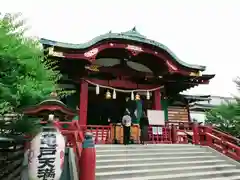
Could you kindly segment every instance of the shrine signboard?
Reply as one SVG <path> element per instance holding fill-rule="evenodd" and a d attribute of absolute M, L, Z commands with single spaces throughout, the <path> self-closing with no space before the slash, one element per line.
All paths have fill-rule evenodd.
<path fill-rule="evenodd" d="M 165 125 L 165 120 L 164 111 L 160 110 L 149 110 L 148 109 L 147 114 L 149 120 L 149 124 L 152 125 L 152 133 L 155 135 L 162 135 L 162 127 L 160 127 Z"/>

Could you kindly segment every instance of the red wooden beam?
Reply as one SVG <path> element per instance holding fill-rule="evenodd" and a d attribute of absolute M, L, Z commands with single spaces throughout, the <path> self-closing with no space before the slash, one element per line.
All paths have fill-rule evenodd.
<path fill-rule="evenodd" d="M 125 49 L 129 51 L 133 56 L 137 56 L 139 53 L 143 53 L 150 54 L 154 56 L 158 57 L 159 61 L 162 61 L 167 65 L 168 69 L 169 72 L 174 73 L 189 74 L 190 72 L 189 70 L 185 70 L 185 68 L 183 68 L 171 58 L 162 53 L 159 52 L 143 46 L 132 46 L 131 45 L 123 43 L 113 43 L 105 42 L 101 44 L 97 44 L 91 47 L 84 52 L 73 53 L 59 52 L 54 53 L 60 56 L 58 57 L 64 57 L 70 59 L 76 59 L 80 60 L 83 59 L 88 61 L 91 63 L 95 61 L 98 54 L 100 52 L 103 50 L 112 48 L 116 49 L 117 48 L 121 49 Z M 53 56 L 55 55 L 53 54 L 49 54 Z M 128 47 L 130 46 L 133 48 L 130 48 Z M 150 59 L 146 61 L 151 61 Z M 132 47 L 134 47 L 137 49 L 135 49 Z"/>
<path fill-rule="evenodd" d="M 139 84 L 135 83 L 131 81 L 125 80 L 105 80 L 93 79 L 85 78 L 85 80 L 87 80 L 95 84 L 101 85 L 103 86 L 107 86 L 115 88 L 119 88 L 136 89 L 153 89 L 158 87 L 161 85 L 155 85 Z"/>
<path fill-rule="evenodd" d="M 132 69 L 131 69 L 128 67 L 123 67 L 115 66 L 113 67 L 99 67 L 99 72 L 110 73 L 115 75 L 116 76 L 121 76 L 126 75 L 130 76 L 145 77 L 154 77 L 153 74 L 154 73 L 142 72 L 136 71 Z M 92 72 L 95 73 L 99 73 L 97 72 Z"/>

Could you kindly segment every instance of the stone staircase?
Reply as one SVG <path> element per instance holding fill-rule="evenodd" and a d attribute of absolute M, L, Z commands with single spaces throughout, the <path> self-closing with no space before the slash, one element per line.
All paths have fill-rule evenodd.
<path fill-rule="evenodd" d="M 240 164 L 233 160 L 220 154 L 217 152 L 207 147 L 196 146 L 191 144 L 160 144 L 158 145 L 153 144 L 149 145 L 130 145 L 126 146 L 122 145 L 96 145 L 97 154 L 96 180 L 166 180 L 164 179 L 173 180 L 240 180 Z"/>

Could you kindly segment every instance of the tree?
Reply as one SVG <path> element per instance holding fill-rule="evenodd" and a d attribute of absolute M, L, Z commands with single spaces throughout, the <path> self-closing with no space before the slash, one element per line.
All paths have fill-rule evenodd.
<path fill-rule="evenodd" d="M 206 123 L 214 125 L 216 127 L 220 130 L 230 134 L 236 137 L 240 137 L 240 101 L 239 97 L 235 97 L 236 102 L 231 102 L 227 101 L 223 103 L 215 108 L 207 112 L 206 113 Z M 233 82 L 235 82 L 238 88 L 239 90 L 240 88 L 240 79 L 238 78 Z"/>
<path fill-rule="evenodd" d="M 229 103 L 229 102 L 225 104 L 222 104 L 206 113 L 206 123 L 211 124 L 218 128 L 220 130 L 228 133 L 234 136 L 240 136 L 240 119 L 238 113 L 239 109 L 239 105 L 236 103 Z"/>
<path fill-rule="evenodd" d="M 17 14 L 5 14 L 0 17 L 0 113 L 3 114 L 9 112 L 16 112 L 23 107 L 34 105 L 47 98 L 51 92 L 55 91 L 61 95 L 69 94 L 57 86 L 57 83 L 61 77 L 60 73 L 57 69 L 56 62 L 44 59 L 44 54 L 38 41 L 25 36 L 26 29 L 25 22 L 20 13 Z"/>

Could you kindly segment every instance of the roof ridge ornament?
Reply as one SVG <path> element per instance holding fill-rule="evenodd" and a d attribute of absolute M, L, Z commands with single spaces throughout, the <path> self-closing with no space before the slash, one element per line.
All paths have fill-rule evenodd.
<path fill-rule="evenodd" d="M 146 36 L 145 36 L 138 32 L 136 26 L 134 26 L 131 30 L 121 33 L 123 35 L 137 38 L 146 39 Z"/>

